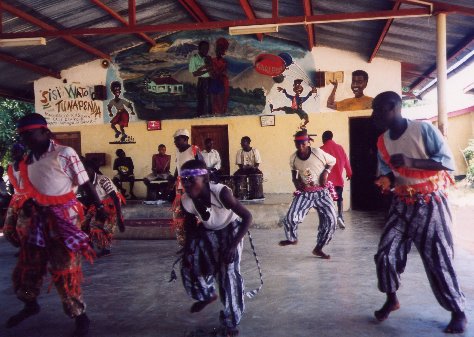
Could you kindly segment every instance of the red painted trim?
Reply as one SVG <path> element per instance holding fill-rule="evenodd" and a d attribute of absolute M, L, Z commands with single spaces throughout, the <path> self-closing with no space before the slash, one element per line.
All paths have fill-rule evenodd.
<path fill-rule="evenodd" d="M 474 106 L 471 106 L 466 108 L 454 111 L 448 113 L 448 118 L 456 117 L 474 112 Z M 437 121 L 438 118 L 439 117 L 435 116 L 425 120 L 432 122 Z"/>
<path fill-rule="evenodd" d="M 272 17 L 273 19 L 277 19 L 279 15 L 279 5 L 278 0 L 272 0 Z"/>
<path fill-rule="evenodd" d="M 192 31 L 213 29 L 226 28 L 236 26 L 258 25 L 269 24 L 299 24 L 303 25 L 309 21 L 315 23 L 328 23 L 333 21 L 342 20 L 346 21 L 377 20 L 393 16 L 400 18 L 413 16 L 430 15 L 429 8 L 410 8 L 408 9 L 401 9 L 397 11 L 389 10 L 362 12 L 313 15 L 308 17 L 298 16 L 280 17 L 276 20 L 272 18 L 258 18 L 258 19 L 215 21 L 196 23 L 176 23 L 152 25 L 140 25 L 129 27 L 85 28 L 56 30 L 52 31 L 46 30 L 12 33 L 6 33 L 0 34 L 0 38 L 35 37 L 86 35 L 105 35 L 132 34 L 142 32 L 158 32 L 175 31 L 179 30 L 184 31 Z M 0 1 L 0 7 L 5 7 L 4 3 Z"/>
<path fill-rule="evenodd" d="M 242 7 L 248 19 L 256 19 L 256 17 L 252 8 L 248 1 L 249 0 L 240 0 L 241 7 Z M 258 40 L 261 41 L 262 41 L 263 37 L 263 34 L 261 33 L 257 33 L 256 35 Z"/>
<path fill-rule="evenodd" d="M 369 58 L 368 63 L 371 63 L 373 59 L 374 59 L 380 48 L 386 36 L 387 35 L 392 23 L 393 23 L 394 19 L 388 19 L 385 25 L 373 50 L 370 57 Z M 398 10 L 400 8 L 401 4 L 401 0 L 397 0 L 393 8 L 394 10 Z"/>
<path fill-rule="evenodd" d="M 201 22 L 209 22 L 210 20 L 200 7 L 195 1 L 196 0 L 178 0 L 180 3 L 196 21 Z"/>
<path fill-rule="evenodd" d="M 52 26 L 38 19 L 31 15 L 24 12 L 13 6 L 6 4 L 5 1 L 0 1 L 0 8 L 1 8 L 16 16 L 25 20 L 41 28 L 50 33 L 59 32 L 59 30 Z M 74 45 L 92 54 L 102 58 L 110 60 L 110 56 L 90 46 L 74 37 L 70 36 L 66 35 L 62 36 L 65 40 Z M 41 34 L 36 37 L 46 36 L 45 34 Z"/>
<path fill-rule="evenodd" d="M 128 0 L 128 9 L 129 21 L 129 25 L 134 26 L 136 23 L 136 5 L 135 0 Z"/>
<path fill-rule="evenodd" d="M 121 23 L 125 26 L 129 26 L 129 22 L 122 17 L 122 16 L 106 5 L 99 0 L 91 0 L 92 3 L 102 9 L 115 19 Z M 138 36 L 148 43 L 153 46 L 157 44 L 156 43 L 155 40 L 154 40 L 147 35 L 143 33 L 137 33 L 136 35 Z"/>
<path fill-rule="evenodd" d="M 0 61 L 4 61 L 18 67 L 40 74 L 44 76 L 50 76 L 61 80 L 61 76 L 59 72 L 51 70 L 46 68 L 17 58 L 6 54 L 0 53 Z"/>

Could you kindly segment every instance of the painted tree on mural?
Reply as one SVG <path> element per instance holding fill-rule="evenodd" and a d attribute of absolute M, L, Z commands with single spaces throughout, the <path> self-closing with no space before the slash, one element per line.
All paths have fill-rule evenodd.
<path fill-rule="evenodd" d="M 17 140 L 16 125 L 17 121 L 26 114 L 33 112 L 34 108 L 33 104 L 23 102 L 10 99 L 0 98 L 0 165 L 5 166 L 9 160 L 9 151 L 14 142 Z"/>

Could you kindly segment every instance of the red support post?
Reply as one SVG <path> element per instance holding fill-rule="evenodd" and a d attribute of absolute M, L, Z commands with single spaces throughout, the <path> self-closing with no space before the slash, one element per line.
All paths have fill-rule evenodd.
<path fill-rule="evenodd" d="M 378 52 L 392 24 L 394 19 L 388 19 L 381 33 L 374 49 L 369 58 L 368 63 L 372 63 L 371 62 Z M 400 9 L 401 4 L 401 0 L 397 0 L 395 4 L 394 5 L 393 10 L 397 10 Z"/>
<path fill-rule="evenodd" d="M 422 17 L 431 16 L 430 8 L 409 8 L 396 11 L 389 10 L 347 13 L 327 14 L 313 15 L 308 17 L 300 16 L 279 17 L 276 21 L 272 18 L 264 18 L 241 20 L 211 21 L 195 23 L 171 23 L 152 25 L 140 25 L 124 27 L 86 28 L 54 30 L 43 30 L 13 33 L 6 33 L 0 34 L 0 38 L 39 37 L 49 37 L 53 36 L 58 37 L 88 35 L 108 35 L 144 33 L 154 32 L 185 31 L 193 31 L 224 28 L 236 26 L 259 25 L 269 24 L 290 25 L 302 25 L 310 23 L 316 24 L 378 20 L 385 20 L 392 17 L 397 18 Z M 5 6 L 4 3 L 0 2 L 0 7 Z"/>
<path fill-rule="evenodd" d="M 43 29 L 47 32 L 53 33 L 61 31 L 58 29 L 38 19 L 33 16 L 22 11 L 13 6 L 7 4 L 3 1 L 0 1 L 0 9 L 3 9 L 16 16 Z M 86 51 L 91 54 L 98 56 L 98 57 L 110 60 L 110 56 L 83 42 L 72 36 L 64 35 L 63 34 L 62 38 L 72 44 Z M 35 37 L 42 37 L 46 36 L 45 34 L 41 34 Z"/>
<path fill-rule="evenodd" d="M 128 9 L 129 21 L 129 25 L 133 26 L 136 25 L 136 4 L 135 0 L 128 0 Z"/>
<path fill-rule="evenodd" d="M 276 18 L 277 20 L 279 15 L 278 0 L 272 0 L 272 18 L 276 20 Z"/>
<path fill-rule="evenodd" d="M 256 19 L 256 17 L 252 8 L 248 1 L 249 0 L 240 0 L 241 7 L 242 7 L 248 19 Z M 263 34 L 261 33 L 257 33 L 256 35 L 258 40 L 261 41 L 262 41 L 263 37 Z"/>
<path fill-rule="evenodd" d="M 97 6 L 102 9 L 115 19 L 121 23 L 125 26 L 129 26 L 129 23 L 122 16 L 99 0 L 91 0 L 91 2 Z M 157 44 L 156 43 L 155 40 L 154 40 L 144 33 L 136 33 L 137 37 L 138 36 L 148 43 L 153 46 Z"/>
<path fill-rule="evenodd" d="M 314 28 L 313 24 L 306 24 L 305 27 L 307 31 L 308 41 L 308 50 L 311 51 L 314 45 Z M 312 8 L 311 0 L 303 0 L 303 4 L 305 17 L 308 17 L 313 15 Z"/>
<path fill-rule="evenodd" d="M 3 61 L 9 63 L 18 67 L 32 71 L 42 75 L 49 76 L 59 79 L 61 79 L 61 76 L 59 72 L 55 71 L 53 71 L 44 67 L 36 65 L 32 63 L 22 60 L 18 59 L 15 57 L 6 54 L 0 53 L 0 61 Z"/>

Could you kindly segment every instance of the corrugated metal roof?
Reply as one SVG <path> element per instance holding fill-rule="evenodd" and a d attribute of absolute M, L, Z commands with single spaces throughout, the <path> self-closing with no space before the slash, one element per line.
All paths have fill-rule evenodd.
<path fill-rule="evenodd" d="M 419 89 L 434 77 L 429 72 L 433 68 L 436 58 L 435 41 L 436 21 L 435 17 L 423 18 L 395 19 L 377 55 L 377 56 L 401 61 L 403 65 L 403 86 L 409 87 L 418 82 Z M 88 0 L 8 0 L 4 1 L 59 29 L 80 28 L 116 27 L 122 25 Z M 385 20 L 319 24 L 314 26 L 315 44 L 356 52 L 368 59 L 385 24 Z M 2 48 L 2 52 L 47 68 L 57 71 L 98 58 L 60 38 L 48 38 L 47 46 L 7 48 Z M 136 0 L 137 24 L 155 24 L 195 22 L 193 18 L 177 0 Z M 392 9 L 395 2 L 387 0 L 360 0 L 346 1 L 318 0 L 312 2 L 313 14 L 344 13 Z M 42 76 L 0 61 L 0 71 L 2 78 L 0 89 L 13 91 L 31 98 L 33 93 L 32 82 Z M 195 0 L 211 21 L 247 19 L 245 13 L 238 0 Z M 474 21 L 471 17 L 453 14 L 448 16 L 447 37 L 449 54 L 474 38 Z M 112 54 L 116 52 L 145 42 L 138 35 L 110 35 L 78 37 L 78 39 L 107 54 Z M 300 44 L 305 47 L 309 46 L 305 26 L 281 26 L 279 32 L 271 35 Z M 35 26 L 4 12 L 3 17 L 3 32 L 22 32 L 38 30 Z M 279 0 L 279 17 L 304 15 L 303 0 Z M 272 14 L 272 0 L 248 0 L 257 18 L 269 18 Z M 102 0 L 105 4 L 127 19 L 129 2 L 122 0 Z M 442 2 L 469 7 L 473 6 L 473 0 L 443 0 Z M 454 63 L 474 48 L 472 43 L 450 61 L 449 65 Z M 148 34 L 152 39 L 164 35 L 164 33 Z M 408 4 L 401 7 L 408 8 Z"/>

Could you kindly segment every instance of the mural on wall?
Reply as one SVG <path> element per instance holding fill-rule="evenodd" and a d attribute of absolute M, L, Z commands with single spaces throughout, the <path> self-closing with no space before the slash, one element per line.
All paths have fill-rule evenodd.
<path fill-rule="evenodd" d="M 43 114 L 48 121 L 48 125 L 53 125 L 98 124 L 103 123 L 103 109 L 102 102 L 93 100 L 92 97 L 94 90 L 94 86 L 84 85 L 78 82 L 64 83 L 58 82 L 51 85 L 38 88 L 35 85 L 35 96 L 37 100 L 36 108 L 39 113 Z"/>
<path fill-rule="evenodd" d="M 369 78 L 368 73 L 362 70 L 356 70 L 352 72 L 352 76 L 351 89 L 354 94 L 354 97 L 344 99 L 340 101 L 335 101 L 335 95 L 337 90 L 338 84 L 337 79 L 329 81 L 333 86 L 332 91 L 327 100 L 327 106 L 328 108 L 340 111 L 350 111 L 370 109 L 372 108 L 372 102 L 373 98 L 368 96 L 364 96 L 364 89 L 367 87 Z"/>
<path fill-rule="evenodd" d="M 275 113 L 294 113 L 301 117 L 305 114 L 300 104 L 293 110 L 278 110 L 288 99 L 276 90 L 277 83 L 281 86 L 287 85 L 289 91 L 293 86 L 294 80 L 301 80 L 303 89 L 314 93 L 310 74 L 315 71 L 314 60 L 302 46 L 269 37 L 260 42 L 252 36 L 231 36 L 221 31 L 207 31 L 205 32 L 178 32 L 157 40 L 157 45 L 151 48 L 145 45 L 138 46 L 118 53 L 114 60 L 117 70 L 109 69 L 107 82 L 121 81 L 123 98 L 133 103 L 134 111 L 139 119 L 148 120 L 181 119 L 198 117 L 252 115 L 272 113 L 269 102 L 273 102 L 276 107 Z M 262 68 L 266 65 L 255 61 L 261 54 L 286 55 L 280 73 L 274 76 L 262 73 L 258 67 Z M 316 100 L 308 100 L 306 104 L 307 111 L 316 111 Z M 302 117 L 303 124 L 309 119 Z"/>
<path fill-rule="evenodd" d="M 111 127 L 115 133 L 116 141 L 110 142 L 110 144 L 120 144 L 135 143 L 134 139 L 130 136 L 125 133 L 125 129 L 128 125 L 130 118 L 130 114 L 135 115 L 132 103 L 125 99 L 120 98 L 122 89 L 122 84 L 118 81 L 113 81 L 110 85 L 110 90 L 114 96 L 107 104 L 107 109 L 109 117 L 113 119 L 110 120 Z M 115 111 L 115 116 L 114 113 L 114 109 Z"/>

